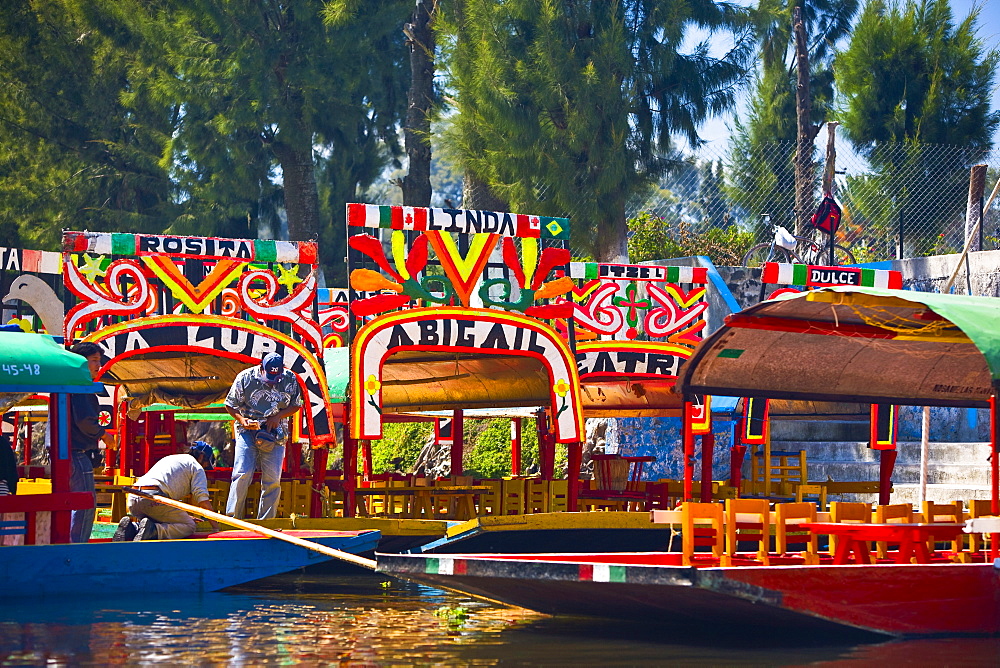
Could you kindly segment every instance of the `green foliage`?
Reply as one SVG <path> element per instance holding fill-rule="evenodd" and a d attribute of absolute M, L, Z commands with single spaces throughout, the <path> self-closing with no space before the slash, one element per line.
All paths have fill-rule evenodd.
<path fill-rule="evenodd" d="M 138 232 L 159 232 L 174 213 L 168 175 L 159 163 L 161 141 L 170 134 L 171 108 L 155 101 L 136 79 L 143 66 L 138 55 L 121 50 L 113 39 L 91 30 L 83 12 L 70 0 L 10 0 L 0 14 L 0 228 L 18 230 L 14 237 L 30 248 L 57 249 L 62 228 Z"/>
<path fill-rule="evenodd" d="M 948 0 L 909 1 L 903 6 L 872 0 L 862 13 L 848 47 L 837 57 L 838 83 L 843 99 L 842 117 L 847 135 L 860 150 L 871 150 L 876 143 L 905 141 L 959 145 L 982 150 L 990 148 L 992 135 L 1000 122 L 1000 112 L 990 112 L 990 98 L 1000 58 L 1000 51 L 986 51 L 976 34 L 979 9 L 975 10 L 958 25 L 954 25 Z"/>
<path fill-rule="evenodd" d="M 752 232 L 742 231 L 734 225 L 726 228 L 710 227 L 701 232 L 696 231 L 695 225 L 681 220 L 669 221 L 645 211 L 629 221 L 629 254 L 631 262 L 640 262 L 701 255 L 709 257 L 717 266 L 738 266 L 744 254 L 754 243 L 755 237 Z"/>
<path fill-rule="evenodd" d="M 731 106 L 747 45 L 737 33 L 736 46 L 722 60 L 711 56 L 708 40 L 689 49 L 681 47 L 692 30 L 739 33 L 745 22 L 745 11 L 731 4 L 697 0 L 681 4 L 633 0 L 614 2 L 540 3 L 533 0 L 466 0 L 460 3 L 461 15 L 447 16 L 439 24 L 448 57 L 457 110 L 448 139 L 461 158 L 462 166 L 483 181 L 514 210 L 553 215 L 571 215 L 575 253 L 605 261 L 622 260 L 626 250 L 625 204 L 632 196 L 644 190 L 669 168 L 676 134 L 697 143 L 696 126 L 707 117 Z"/>
<path fill-rule="evenodd" d="M 837 58 L 838 83 L 842 99 L 842 116 L 847 136 L 872 165 L 874 176 L 850 179 L 845 197 L 852 206 L 853 220 L 875 236 L 891 234 L 901 214 L 908 221 L 920 221 L 921 236 L 907 239 L 912 254 L 925 254 L 958 245 L 957 240 L 944 240 L 939 232 L 962 216 L 966 200 L 968 165 L 978 162 L 991 146 L 991 138 L 1000 123 L 1000 111 L 990 112 L 990 97 L 1000 60 L 1000 51 L 986 51 L 976 36 L 978 9 L 955 26 L 948 0 L 937 0 L 899 5 L 873 0 L 862 13 L 848 47 Z"/>
<path fill-rule="evenodd" d="M 418 456 L 433 430 L 433 423 L 421 422 L 389 423 L 383 425 L 383 439 L 372 440 L 372 463 L 373 473 L 379 474 L 399 471 L 404 472 L 411 470 L 416 462 Z"/>
<path fill-rule="evenodd" d="M 466 474 L 481 478 L 499 478 L 511 475 L 511 420 L 506 417 L 486 420 L 474 420 L 466 421 L 466 448 L 463 464 Z M 522 466 L 526 471 L 538 462 L 538 445 L 535 419 L 523 419 L 522 424 Z"/>

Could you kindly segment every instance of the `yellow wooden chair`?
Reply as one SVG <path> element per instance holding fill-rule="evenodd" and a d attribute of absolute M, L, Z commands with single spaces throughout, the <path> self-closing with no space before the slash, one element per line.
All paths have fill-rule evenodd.
<path fill-rule="evenodd" d="M 489 491 L 484 491 L 477 495 L 478 499 L 478 507 L 477 512 L 478 516 L 482 516 L 499 515 L 502 491 L 502 480 L 495 480 L 485 479 L 479 481 L 478 484 L 489 487 Z"/>
<path fill-rule="evenodd" d="M 532 478 L 525 481 L 526 485 L 525 494 L 525 514 L 550 512 L 550 481 Z"/>
<path fill-rule="evenodd" d="M 830 509 L 831 521 L 837 523 L 871 523 L 873 515 L 870 504 L 857 502 L 831 502 Z M 838 540 L 836 536 L 832 536 L 830 540 L 829 549 L 830 555 L 835 553 Z M 866 546 L 870 553 L 870 544 Z"/>
<path fill-rule="evenodd" d="M 926 523 L 963 523 L 965 519 L 962 501 L 958 500 L 947 504 L 941 504 L 930 501 L 924 501 L 922 508 L 922 515 Z M 960 536 L 948 543 L 957 561 L 967 561 L 969 554 L 963 550 L 964 538 Z M 933 554 L 936 548 L 936 542 L 932 535 L 928 542 L 928 550 Z"/>
<path fill-rule="evenodd" d="M 500 506 L 502 515 L 520 515 L 524 514 L 526 481 L 523 479 L 517 479 L 511 480 L 505 479 L 502 483 L 502 497 Z"/>
<path fill-rule="evenodd" d="M 724 541 L 725 527 L 722 504 L 710 503 L 685 502 L 681 504 L 682 520 L 682 565 L 691 566 L 695 559 L 697 547 L 707 546 L 711 548 L 711 559 L 713 563 L 719 563 L 724 555 Z"/>
<path fill-rule="evenodd" d="M 774 507 L 776 552 L 780 555 L 788 555 L 788 544 L 805 545 L 804 550 L 800 554 L 806 564 L 814 565 L 819 563 L 817 535 L 797 525 L 807 522 L 815 522 L 817 517 L 817 509 L 815 504 L 811 502 L 790 502 L 788 503 L 776 503 Z"/>
<path fill-rule="evenodd" d="M 723 565 L 732 565 L 733 558 L 737 555 L 739 542 L 757 542 L 756 558 L 764 565 L 769 565 L 770 517 L 769 502 L 765 499 L 727 499 L 725 503 L 726 552 L 722 560 Z"/>
<path fill-rule="evenodd" d="M 992 511 L 991 501 L 987 499 L 971 499 L 967 505 L 967 518 L 973 518 L 991 516 L 995 515 Z M 970 552 L 974 554 L 986 549 L 986 545 L 989 540 L 988 535 L 978 534 L 969 534 L 969 546 Z"/>
<path fill-rule="evenodd" d="M 912 505 L 908 504 L 892 504 L 890 505 L 878 505 L 875 509 L 875 522 L 880 524 L 893 523 L 912 523 L 914 520 L 914 514 Z M 876 546 L 877 554 L 878 558 L 883 559 L 887 558 L 888 543 L 885 541 L 877 541 Z"/>
<path fill-rule="evenodd" d="M 819 483 L 802 483 L 795 486 L 795 498 L 796 502 L 804 502 L 806 496 L 815 496 L 817 500 L 816 502 L 819 511 L 826 511 L 827 507 L 827 489 L 825 484 Z"/>
<path fill-rule="evenodd" d="M 568 493 L 569 481 L 565 479 L 549 481 L 549 512 L 564 512 L 568 511 Z"/>

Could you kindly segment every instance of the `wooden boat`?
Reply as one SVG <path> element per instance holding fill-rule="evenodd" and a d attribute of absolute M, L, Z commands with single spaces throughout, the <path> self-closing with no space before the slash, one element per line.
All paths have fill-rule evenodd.
<path fill-rule="evenodd" d="M 0 545 L 0 597 L 18 597 L 51 594 L 94 594 L 102 592 L 197 592 L 212 591 L 329 560 L 329 556 L 272 538 L 262 538 L 248 531 L 228 531 L 190 539 L 117 543 L 111 541 L 69 544 L 70 512 L 93 505 L 91 493 L 69 491 L 70 460 L 67 412 L 69 393 L 95 393 L 103 386 L 92 381 L 84 358 L 66 351 L 49 336 L 25 333 L 0 332 L 0 407 L 5 408 L 26 394 L 49 393 L 50 416 L 54 416 L 50 452 L 52 476 L 51 493 L 0 496 L 0 535 L 11 538 L 24 536 L 26 544 Z M 335 549 L 355 554 L 374 550 L 380 536 L 379 531 L 312 531 L 285 532 Z"/>
<path fill-rule="evenodd" d="M 329 561 L 331 557 L 275 539 L 260 537 L 246 531 L 227 531 L 180 540 L 12 546 L 0 548 L 0 598 L 63 594 L 70 595 L 100 595 L 104 593 L 194 593 L 214 591 Z M 289 534 L 336 549 L 356 554 L 373 550 L 379 539 L 379 531 L 288 531 Z"/>
<path fill-rule="evenodd" d="M 770 565 L 684 565 L 681 553 L 377 555 L 380 571 L 544 612 L 658 621 L 679 627 L 708 624 L 727 629 L 856 630 L 892 636 L 1000 634 L 1000 519 L 988 517 L 970 521 L 969 530 L 990 536 L 990 550 L 962 563 L 951 562 L 951 555 L 924 553 L 909 564 L 912 544 L 897 563 L 869 563 L 867 548 L 855 549 L 855 563 L 849 563 L 841 551 L 815 565 L 773 559 Z M 990 462 L 993 516 L 1000 516 L 1000 419 L 996 397 L 1000 384 L 1000 348 L 996 333 L 1000 315 L 1000 300 L 880 289 L 839 287 L 783 297 L 760 304 L 734 316 L 695 350 L 677 382 L 685 397 L 714 393 L 732 396 L 990 408 L 993 457 Z M 903 527 L 915 535 L 927 524 L 881 525 L 853 525 L 863 531 Z M 830 524 L 814 523 L 815 533 L 834 533 Z M 960 525 L 940 525 L 942 533 L 960 531 Z M 862 532 L 859 541 L 872 539 Z"/>
<path fill-rule="evenodd" d="M 377 555 L 380 572 L 550 614 L 579 615 L 662 623 L 678 630 L 695 627 L 744 630 L 781 628 L 782 633 L 863 631 L 893 636 L 913 636 L 966 634 L 994 634 L 1000 631 L 1000 572 L 995 564 L 858 565 L 701 567 L 680 566 L 680 553 L 532 554 Z"/>

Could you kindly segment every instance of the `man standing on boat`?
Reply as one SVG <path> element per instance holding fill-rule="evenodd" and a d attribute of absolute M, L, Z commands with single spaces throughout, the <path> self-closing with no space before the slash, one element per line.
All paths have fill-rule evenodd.
<path fill-rule="evenodd" d="M 205 441 L 195 441 L 190 447 L 188 454 L 177 454 L 163 457 L 152 466 L 149 471 L 135 481 L 134 487 L 145 492 L 178 500 L 191 497 L 192 501 L 207 510 L 212 510 L 205 471 L 214 469 L 215 458 L 213 448 Z M 141 496 L 129 494 L 127 498 L 128 515 L 121 520 L 113 538 L 113 542 L 159 539 L 179 539 L 188 537 L 195 532 L 195 521 L 183 510 L 162 504 Z M 214 530 L 219 531 L 219 525 L 213 520 L 209 520 Z"/>
<path fill-rule="evenodd" d="M 71 454 L 71 463 L 70 492 L 88 492 L 93 495 L 94 503 L 91 508 L 71 511 L 71 521 L 70 538 L 73 543 L 89 542 L 96 515 L 96 492 L 93 472 L 94 464 L 87 451 L 99 449 L 99 442 L 103 441 L 109 450 L 115 450 L 115 443 L 99 423 L 100 405 L 96 394 L 70 394 L 71 426 L 70 430 Z M 90 342 L 80 342 L 71 347 L 70 351 L 86 358 L 92 379 L 97 382 L 104 358 L 102 350 L 97 344 Z"/>
<path fill-rule="evenodd" d="M 303 400 L 296 376 L 285 368 L 282 357 L 276 353 L 269 353 L 261 361 L 261 365 L 243 370 L 235 379 L 225 402 L 227 410 L 234 418 L 235 456 L 226 514 L 232 517 L 243 518 L 246 504 L 246 495 L 256 467 L 261 469 L 261 494 L 257 519 L 275 518 L 281 491 L 280 482 L 288 429 L 288 417 L 297 412 Z"/>

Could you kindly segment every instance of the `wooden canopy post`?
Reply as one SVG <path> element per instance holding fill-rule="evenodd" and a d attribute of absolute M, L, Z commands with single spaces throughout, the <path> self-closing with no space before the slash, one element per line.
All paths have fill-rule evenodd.
<path fill-rule="evenodd" d="M 450 451 L 450 468 L 452 476 L 461 476 L 463 472 L 464 434 L 464 414 L 462 409 L 457 409 L 453 411 L 452 428 L 452 445 Z"/>
<path fill-rule="evenodd" d="M 897 450 L 887 450 L 880 450 L 879 479 L 879 505 L 889 505 L 891 496 L 892 484 L 891 478 L 894 470 L 894 466 L 897 458 Z"/>
<path fill-rule="evenodd" d="M 522 418 L 518 417 L 511 418 L 511 472 L 512 476 L 517 476 L 521 474 L 521 456 L 522 434 Z"/>
<path fill-rule="evenodd" d="M 363 458 L 362 463 L 363 480 L 370 480 L 373 473 L 372 448 L 370 439 L 364 439 L 359 442 Z"/>
<path fill-rule="evenodd" d="M 357 461 L 358 441 L 345 434 L 343 448 L 343 468 L 342 479 L 344 494 L 344 517 L 354 517 L 356 509 L 357 469 Z"/>
<path fill-rule="evenodd" d="M 51 437 L 50 442 L 51 482 L 53 494 L 64 494 L 70 492 L 70 479 L 72 472 L 72 457 L 70 437 L 71 412 L 69 395 L 64 393 L 50 394 L 49 409 Z M 71 533 L 71 510 L 54 510 L 51 514 L 50 542 L 54 544 L 70 543 Z"/>
<path fill-rule="evenodd" d="M 990 400 L 991 432 L 991 514 L 1000 516 L 1000 415 L 998 415 L 998 408 L 997 395 L 1000 390 L 1000 383 L 994 382 L 994 391 Z M 991 534 L 990 545 L 990 559 L 995 560 L 1000 557 L 1000 547 L 998 543 L 1000 539 L 1000 534 Z"/>
<path fill-rule="evenodd" d="M 536 421 L 537 425 L 539 456 L 540 475 L 543 480 L 552 480 L 554 475 L 554 436 L 550 433 L 547 416 L 544 410 L 540 410 Z"/>
<path fill-rule="evenodd" d="M 714 434 L 710 431 L 701 435 L 702 457 L 702 465 L 700 499 L 702 503 L 708 503 L 712 502 L 713 480 L 712 482 L 714 443 Z"/>
<path fill-rule="evenodd" d="M 576 512 L 579 489 L 580 476 L 582 457 L 582 442 L 567 443 L 568 454 L 567 471 L 567 477 L 568 483 L 567 490 L 567 508 L 569 512 Z"/>
<path fill-rule="evenodd" d="M 310 517 L 316 518 L 324 516 L 323 511 L 323 500 L 322 491 L 325 485 L 326 471 L 328 459 L 328 449 L 325 447 L 313 450 L 313 468 L 311 482 L 310 505 Z"/>
<path fill-rule="evenodd" d="M 896 406 L 889 404 L 871 404 L 870 411 L 870 433 L 869 448 L 880 452 L 879 480 L 879 505 L 888 505 L 890 501 L 892 486 L 891 480 L 897 457 L 897 438 L 898 412 Z"/>
<path fill-rule="evenodd" d="M 691 402 L 685 400 L 682 415 L 682 439 L 684 463 L 683 464 L 683 500 L 688 502 L 693 501 L 693 491 L 694 449 L 694 436 L 692 431 L 691 418 Z"/>

